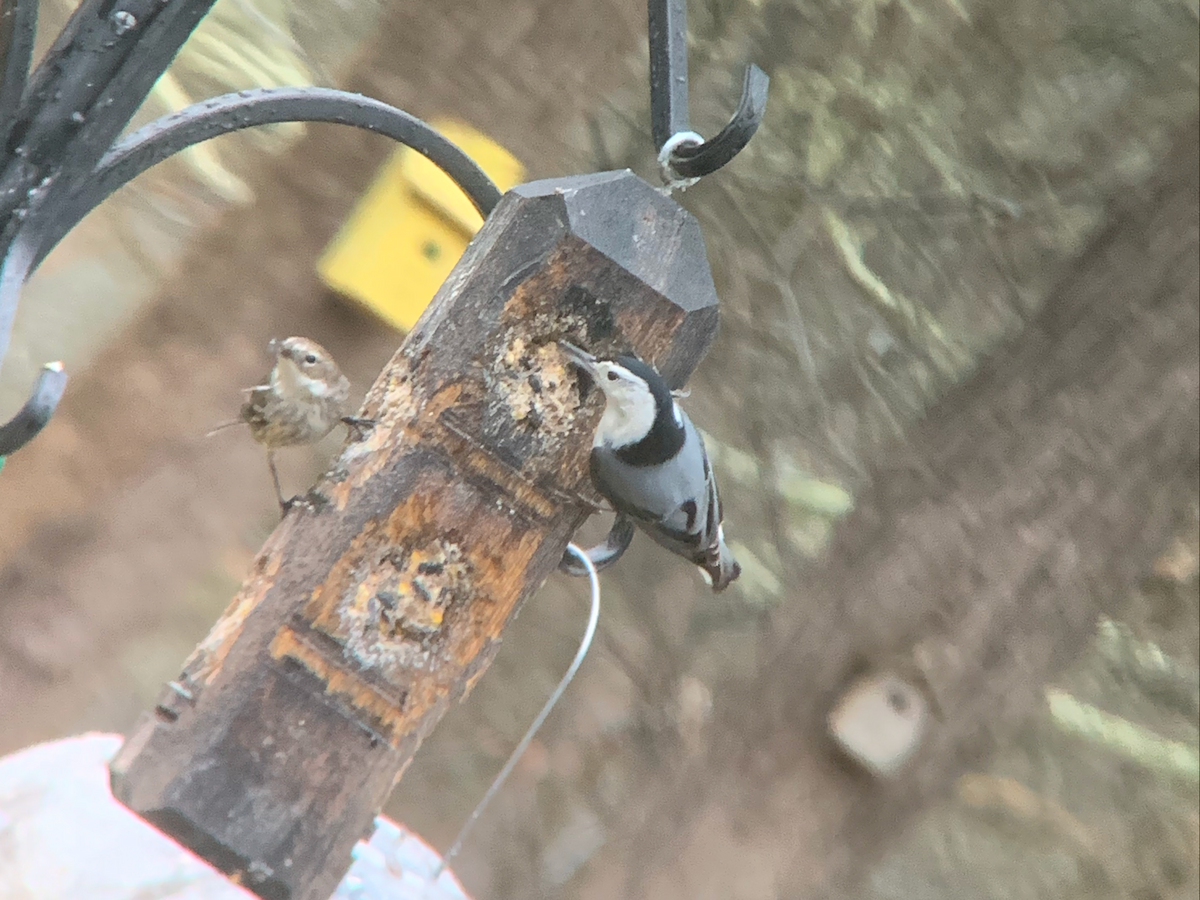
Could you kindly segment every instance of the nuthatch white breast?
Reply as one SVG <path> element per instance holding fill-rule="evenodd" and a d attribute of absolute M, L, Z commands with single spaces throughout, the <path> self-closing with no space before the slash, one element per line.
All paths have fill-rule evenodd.
<path fill-rule="evenodd" d="M 618 511 L 627 515 L 658 544 L 698 566 L 715 591 L 721 591 L 740 575 L 740 568 L 724 540 L 721 505 L 714 476 L 700 433 L 676 402 L 666 382 L 652 367 L 631 355 L 602 360 L 563 340 L 558 345 L 604 394 L 606 404 L 595 434 L 590 459 L 590 472 L 595 487 Z"/>

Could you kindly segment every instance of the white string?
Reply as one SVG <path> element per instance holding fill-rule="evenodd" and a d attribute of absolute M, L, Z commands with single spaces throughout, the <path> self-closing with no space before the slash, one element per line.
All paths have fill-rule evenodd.
<path fill-rule="evenodd" d="M 476 821 L 503 785 L 536 734 L 578 671 L 592 644 L 597 626 L 600 608 L 600 588 L 596 569 L 586 552 L 571 542 L 567 548 L 580 560 L 587 571 L 591 589 L 590 614 L 583 638 L 573 661 L 545 704 L 516 747 L 484 795 L 461 828 L 454 842 L 432 874 L 431 882 L 436 882 L 460 850 L 465 839 Z"/>
<path fill-rule="evenodd" d="M 669 193 L 677 189 L 682 191 L 700 181 L 699 177 L 684 177 L 678 174 L 671 165 L 671 156 L 680 146 L 687 145 L 698 146 L 704 142 L 703 137 L 694 131 L 675 132 L 663 145 L 658 154 L 658 160 L 661 176 Z"/>

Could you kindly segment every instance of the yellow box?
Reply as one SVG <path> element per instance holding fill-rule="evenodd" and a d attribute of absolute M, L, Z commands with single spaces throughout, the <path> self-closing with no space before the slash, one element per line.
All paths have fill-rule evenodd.
<path fill-rule="evenodd" d="M 417 152 L 402 146 L 390 157 L 317 262 L 317 273 L 328 287 L 366 307 L 401 331 L 410 330 L 484 221 L 463 192 L 438 167 Z M 430 124 L 469 155 L 503 192 L 521 182 L 525 169 L 513 155 L 485 135 L 462 123 L 445 121 Z"/>

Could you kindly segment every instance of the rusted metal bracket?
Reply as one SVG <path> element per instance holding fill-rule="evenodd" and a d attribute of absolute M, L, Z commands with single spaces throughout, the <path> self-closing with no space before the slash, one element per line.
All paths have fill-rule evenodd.
<path fill-rule="evenodd" d="M 656 365 L 673 387 L 681 386 L 716 334 L 717 298 L 698 225 L 686 210 L 627 171 L 534 182 L 511 190 L 492 213 L 432 303 L 367 395 L 363 412 L 378 423 L 364 441 L 349 442 L 331 471 L 267 541 L 246 583 L 152 711 L 143 717 L 112 764 L 114 794 L 124 803 L 266 900 L 325 900 L 349 864 L 351 845 L 364 834 L 420 744 L 451 704 L 466 694 L 488 666 L 506 623 L 559 564 L 568 540 L 592 509 L 577 497 L 588 488 L 589 437 L 602 407 L 593 393 L 585 402 L 556 342 L 565 338 L 600 351 L 632 351 Z"/>

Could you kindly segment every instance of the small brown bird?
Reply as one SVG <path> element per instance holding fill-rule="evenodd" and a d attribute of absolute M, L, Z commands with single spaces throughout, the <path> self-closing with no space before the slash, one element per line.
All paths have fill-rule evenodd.
<path fill-rule="evenodd" d="M 275 450 L 281 447 L 312 444 L 322 439 L 342 422 L 358 430 L 375 423 L 349 415 L 350 384 L 328 352 L 314 341 L 301 337 L 290 337 L 284 340 L 271 342 L 275 363 L 265 382 L 244 391 L 248 396 L 240 411 L 239 420 L 221 425 L 214 432 L 230 425 L 247 424 L 254 440 L 266 447 L 268 464 L 281 508 L 285 513 L 296 500 L 284 500 L 274 458 Z"/>

